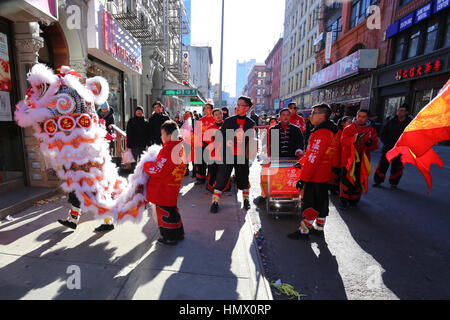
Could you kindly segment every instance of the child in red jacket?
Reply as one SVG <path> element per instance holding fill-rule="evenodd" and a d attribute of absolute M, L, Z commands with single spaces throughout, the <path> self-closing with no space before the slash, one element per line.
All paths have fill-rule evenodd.
<path fill-rule="evenodd" d="M 179 132 L 177 124 L 173 121 L 165 121 L 161 127 L 161 136 L 163 143 L 163 147 L 159 153 L 155 162 L 146 162 L 144 165 L 144 170 L 150 177 L 147 186 L 147 201 L 155 204 L 159 230 L 162 237 L 158 241 L 165 244 L 174 245 L 180 240 L 184 240 L 184 231 L 182 221 L 177 206 L 178 197 L 181 187 L 182 180 L 185 174 L 186 166 L 182 141 L 179 137 Z"/>

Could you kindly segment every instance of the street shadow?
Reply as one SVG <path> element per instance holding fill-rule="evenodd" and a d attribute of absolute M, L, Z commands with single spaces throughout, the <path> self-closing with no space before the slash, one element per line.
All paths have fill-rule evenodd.
<path fill-rule="evenodd" d="M 351 235 L 359 246 L 381 265 L 382 272 L 381 276 L 383 284 L 400 299 L 448 299 L 450 295 L 450 290 L 447 285 L 450 281 L 448 270 L 450 263 L 450 259 L 445 248 L 445 241 L 442 242 L 443 248 L 434 248 L 426 241 L 421 240 L 422 235 L 413 231 L 403 219 L 414 219 L 414 213 L 407 217 L 399 217 L 395 209 L 382 209 L 367 196 L 362 198 L 357 208 L 346 210 L 338 209 L 339 201 L 337 197 L 330 197 L 330 202 L 334 204 L 338 213 L 347 226 Z M 387 203 L 391 202 L 388 197 Z M 444 230 L 435 229 L 439 232 Z M 443 225 L 439 228 L 445 229 Z"/>
<path fill-rule="evenodd" d="M 259 218 L 261 225 L 261 234 L 264 239 L 261 252 L 263 256 L 267 258 L 265 271 L 271 282 L 275 282 L 278 278 L 283 283 L 291 284 L 296 291 L 302 295 L 301 300 L 346 300 L 347 297 L 342 279 L 340 274 L 336 257 L 330 252 L 325 238 L 321 238 L 315 235 L 310 235 L 309 240 L 292 240 L 287 238 L 287 234 L 298 229 L 299 223 L 298 215 L 279 215 L 278 219 L 267 214 L 265 205 L 256 207 L 256 212 Z M 271 287 L 273 294 L 274 300 L 285 300 L 289 298 L 282 295 L 277 295 L 277 290 Z"/>
<path fill-rule="evenodd" d="M 222 226 L 220 220 L 212 220 L 210 216 L 202 220 L 202 215 L 209 215 L 209 200 L 204 204 L 203 197 L 210 199 L 211 195 L 206 193 L 203 185 L 190 188 L 180 200 L 186 202 L 179 208 L 185 231 L 185 239 L 174 246 L 169 246 L 153 241 L 150 254 L 138 264 L 129 277 L 118 299 L 134 299 L 188 300 L 223 299 L 231 300 L 244 299 L 237 293 L 237 275 L 232 270 L 232 254 L 238 239 L 239 232 L 233 224 L 224 220 Z M 184 215 L 182 210 L 190 209 L 190 203 L 196 203 L 192 213 Z M 194 179 L 188 178 L 183 181 L 183 187 L 193 183 Z M 222 210 L 218 216 L 229 214 Z M 220 232 L 220 239 L 216 239 L 216 232 Z M 158 232 L 156 238 L 160 237 Z"/>

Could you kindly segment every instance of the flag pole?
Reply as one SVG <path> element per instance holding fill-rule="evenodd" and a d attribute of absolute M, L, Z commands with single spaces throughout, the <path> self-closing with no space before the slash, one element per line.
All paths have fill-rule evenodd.
<path fill-rule="evenodd" d="M 221 43 L 220 62 L 220 71 L 219 90 L 219 106 L 221 109 L 222 105 L 222 87 L 223 67 L 223 45 L 224 17 L 224 0 L 222 0 L 222 12 L 221 31 Z"/>

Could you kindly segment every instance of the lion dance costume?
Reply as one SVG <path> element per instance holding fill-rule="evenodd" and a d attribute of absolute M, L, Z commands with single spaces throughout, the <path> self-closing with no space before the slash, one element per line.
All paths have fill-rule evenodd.
<path fill-rule="evenodd" d="M 51 69 L 42 64 L 35 64 L 27 75 L 27 79 L 31 86 L 26 92 L 25 99 L 16 104 L 15 119 L 20 127 L 33 127 L 35 137 L 39 140 L 39 150 L 63 182 L 60 188 L 69 193 L 69 201 L 72 205 L 68 219 L 59 221 L 64 225 L 75 229 L 82 211 L 91 211 L 99 218 L 104 219 L 104 224 L 95 231 L 103 231 L 112 229 L 112 220 L 118 223 L 128 220 L 139 221 L 146 206 L 146 190 L 149 177 L 143 172 L 143 162 L 155 161 L 161 147 L 157 146 L 151 147 L 143 156 L 134 173 L 127 178 L 120 177 L 109 153 L 109 143 L 105 138 L 107 134 L 106 128 L 99 120 L 95 106 L 105 103 L 109 94 L 109 87 L 107 81 L 101 77 L 88 78 L 85 85 L 80 82 L 81 76 L 66 66 L 61 67 L 59 74 L 55 74 Z"/>

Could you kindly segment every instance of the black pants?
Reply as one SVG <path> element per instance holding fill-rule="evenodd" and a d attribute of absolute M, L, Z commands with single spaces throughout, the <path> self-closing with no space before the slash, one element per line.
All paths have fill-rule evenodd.
<path fill-rule="evenodd" d="M 313 210 L 318 213 L 318 218 L 324 218 L 328 216 L 329 212 L 328 183 L 322 183 L 306 182 L 306 183 L 302 191 L 301 206 L 301 215 L 303 216 L 305 212 L 309 210 Z"/>
<path fill-rule="evenodd" d="M 206 178 L 207 165 L 203 158 L 205 147 L 195 147 L 194 150 L 195 154 L 194 161 L 194 166 L 196 177 L 199 180 L 205 180 Z"/>
<path fill-rule="evenodd" d="M 177 207 L 172 207 L 162 206 L 156 205 L 156 213 L 158 221 L 158 226 L 162 237 L 167 240 L 177 240 L 184 236 L 184 230 L 180 214 Z"/>
<path fill-rule="evenodd" d="M 75 191 L 73 191 L 69 193 L 68 198 L 68 202 L 73 206 L 77 208 L 80 208 L 81 204 L 75 193 Z"/>
<path fill-rule="evenodd" d="M 209 165 L 208 166 L 207 186 L 207 187 L 212 193 L 216 187 L 218 168 L 219 170 L 219 164 L 214 163 Z M 229 178 L 227 184 L 225 187 L 223 191 L 228 192 L 231 188 L 231 183 Z"/>
<path fill-rule="evenodd" d="M 134 158 L 137 164 L 138 160 L 139 162 L 140 157 L 145 150 L 146 148 L 145 146 L 143 147 L 137 147 L 131 148 L 132 153 Z"/>
<path fill-rule="evenodd" d="M 404 166 L 401 160 L 401 156 L 400 155 L 392 159 L 390 164 L 386 157 L 386 155 L 387 151 L 383 152 L 376 170 L 374 174 L 374 182 L 378 184 L 384 182 L 386 173 L 387 173 L 389 166 L 391 166 L 389 181 L 390 185 L 398 185 L 403 173 Z"/>
<path fill-rule="evenodd" d="M 215 190 L 224 191 L 229 181 L 233 168 L 235 169 L 236 183 L 239 190 L 249 189 L 249 163 L 244 164 L 219 164 L 218 168 L 216 184 Z M 236 163 L 236 158 L 234 162 Z"/>

